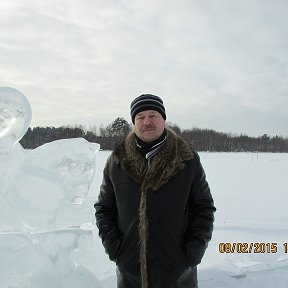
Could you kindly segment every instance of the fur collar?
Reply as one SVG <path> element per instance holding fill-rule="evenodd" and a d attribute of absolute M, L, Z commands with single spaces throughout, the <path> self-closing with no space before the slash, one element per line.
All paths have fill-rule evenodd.
<path fill-rule="evenodd" d="M 185 164 L 184 162 L 193 158 L 193 153 L 187 142 L 181 137 L 171 130 L 167 128 L 167 138 L 166 142 L 158 154 L 153 157 L 150 167 L 148 170 L 147 162 L 136 146 L 135 141 L 135 133 L 131 132 L 121 144 L 117 146 L 112 155 L 115 162 L 122 167 L 129 177 L 142 186 L 142 189 L 146 190 L 150 189 L 155 191 L 165 184 L 181 170 L 184 169 Z"/>

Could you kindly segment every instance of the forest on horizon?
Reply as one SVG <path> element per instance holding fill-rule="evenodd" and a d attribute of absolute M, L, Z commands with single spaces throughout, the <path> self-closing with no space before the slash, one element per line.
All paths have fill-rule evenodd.
<path fill-rule="evenodd" d="M 240 135 L 229 133 L 218 132 L 211 129 L 202 129 L 195 127 L 188 129 L 181 129 L 178 125 L 167 122 L 167 126 L 188 141 L 194 150 L 199 151 L 224 152 L 275 152 L 288 153 L 288 139 L 281 136 L 271 136 L 264 134 L 258 137 L 253 137 L 241 134 Z M 120 142 L 132 129 L 132 125 L 128 123 L 125 119 L 118 117 L 112 122 L 105 126 L 101 124 L 99 128 L 95 125 L 88 129 L 81 125 L 54 127 L 29 127 L 25 135 L 20 141 L 21 145 L 26 149 L 34 149 L 46 143 L 62 139 L 79 138 L 83 138 L 90 142 L 99 143 L 102 150 L 113 150 L 116 144 Z"/>

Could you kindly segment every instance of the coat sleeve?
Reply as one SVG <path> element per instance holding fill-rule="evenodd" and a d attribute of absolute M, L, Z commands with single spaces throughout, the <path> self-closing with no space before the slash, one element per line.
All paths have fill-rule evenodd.
<path fill-rule="evenodd" d="M 107 161 L 106 165 L 103 172 L 103 179 L 99 194 L 98 199 L 94 206 L 95 210 L 96 224 L 99 230 L 99 235 L 101 239 L 106 252 L 112 261 L 116 261 L 119 248 L 121 244 L 121 234 L 118 227 L 118 217 L 117 208 L 114 191 L 110 176 L 111 156 L 110 156 Z"/>
<path fill-rule="evenodd" d="M 214 213 L 216 210 L 209 186 L 207 182 L 204 170 L 200 162 L 199 154 L 195 153 L 195 177 L 191 187 L 190 199 L 189 208 L 189 215 L 188 226 L 187 230 L 185 234 L 184 240 L 186 244 L 186 255 L 190 264 L 192 267 L 198 265 L 201 261 L 212 235 L 214 218 Z"/>

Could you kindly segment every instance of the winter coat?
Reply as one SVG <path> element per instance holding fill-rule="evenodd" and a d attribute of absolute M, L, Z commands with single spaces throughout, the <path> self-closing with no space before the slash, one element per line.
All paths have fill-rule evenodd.
<path fill-rule="evenodd" d="M 116 148 L 108 159 L 104 171 L 104 175 L 98 200 L 95 204 L 96 214 L 96 222 L 103 245 L 110 259 L 117 263 L 117 288 L 197 288 L 197 270 L 196 266 L 200 263 L 212 234 L 215 208 L 208 184 L 198 154 L 192 151 L 186 142 L 172 131 L 168 130 L 166 143 L 152 161 L 149 167 L 146 160 L 135 144 L 135 133 L 129 134 L 123 143 Z"/>

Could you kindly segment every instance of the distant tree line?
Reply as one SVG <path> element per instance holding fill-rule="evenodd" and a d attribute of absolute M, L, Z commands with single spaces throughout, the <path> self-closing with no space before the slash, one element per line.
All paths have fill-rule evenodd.
<path fill-rule="evenodd" d="M 209 129 L 204 129 L 194 128 L 181 130 L 179 126 L 175 124 L 168 123 L 166 125 L 187 140 L 196 151 L 238 152 L 288 152 L 288 138 L 284 138 L 279 136 L 275 136 L 271 137 L 266 134 L 259 137 L 250 137 L 246 135 L 234 135 L 230 133 L 225 133 L 219 132 Z M 61 139 L 77 138 L 81 137 L 90 142 L 95 142 L 100 144 L 103 150 L 111 150 L 131 131 L 132 127 L 125 119 L 119 117 L 110 124 L 106 126 L 100 125 L 100 127 L 94 126 L 87 129 L 82 125 L 54 127 L 39 127 L 29 128 L 28 130 L 20 142 L 25 149 L 33 149 L 46 143 Z"/>
<path fill-rule="evenodd" d="M 82 137 L 88 141 L 91 142 L 99 143 L 102 150 L 111 150 L 115 147 L 116 143 L 118 143 L 131 131 L 132 127 L 125 119 L 119 117 L 110 124 L 106 126 L 101 125 L 99 129 L 95 126 L 88 129 L 81 125 L 70 126 L 52 127 L 35 127 L 33 128 L 29 127 L 26 133 L 20 142 L 24 149 L 34 149 L 44 144 L 57 140 L 63 139 L 78 138 Z"/>

